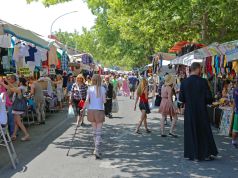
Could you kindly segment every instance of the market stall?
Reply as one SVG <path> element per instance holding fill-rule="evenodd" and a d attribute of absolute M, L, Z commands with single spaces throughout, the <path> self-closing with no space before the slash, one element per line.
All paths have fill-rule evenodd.
<path fill-rule="evenodd" d="M 189 74 L 189 66 L 194 62 L 198 62 L 202 64 L 203 68 L 203 77 L 207 79 L 210 87 L 212 91 L 215 101 L 212 105 L 208 106 L 209 118 L 210 122 L 215 126 L 219 128 L 219 134 L 227 136 L 231 134 L 231 130 L 233 110 L 232 108 L 233 100 L 232 100 L 234 84 L 238 73 L 238 47 L 238 41 L 233 41 L 225 43 L 221 44 L 215 43 L 193 51 L 187 54 L 181 56 L 171 61 L 171 64 L 175 65 L 178 70 L 179 70 L 178 75 L 182 73 L 188 76 Z"/>

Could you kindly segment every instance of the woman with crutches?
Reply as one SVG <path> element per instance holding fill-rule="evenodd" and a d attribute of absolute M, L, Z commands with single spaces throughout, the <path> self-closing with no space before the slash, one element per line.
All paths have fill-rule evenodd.
<path fill-rule="evenodd" d="M 102 138 L 101 138 L 103 122 L 105 121 L 104 104 L 106 101 L 106 91 L 104 87 L 102 85 L 101 78 L 99 75 L 95 74 L 92 78 L 92 85 L 88 88 L 87 97 L 84 107 L 81 113 L 83 114 L 86 108 L 88 109 L 87 112 L 88 121 L 91 122 L 93 130 L 93 135 L 95 147 L 93 154 L 95 155 L 96 159 L 100 159 L 101 157 L 100 151 L 101 142 Z"/>

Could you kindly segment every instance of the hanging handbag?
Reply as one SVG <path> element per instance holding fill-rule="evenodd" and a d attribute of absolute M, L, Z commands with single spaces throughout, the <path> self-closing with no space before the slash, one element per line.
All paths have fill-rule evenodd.
<path fill-rule="evenodd" d="M 21 96 L 20 97 L 17 93 L 16 96 L 12 105 L 12 109 L 15 111 L 21 112 L 25 112 L 27 109 L 27 101 L 25 97 L 24 98 L 22 93 Z M 20 91 L 22 92 L 22 90 Z"/>

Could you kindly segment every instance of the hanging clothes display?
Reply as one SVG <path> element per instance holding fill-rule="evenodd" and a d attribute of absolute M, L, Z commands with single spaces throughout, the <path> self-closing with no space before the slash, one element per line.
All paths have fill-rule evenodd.
<path fill-rule="evenodd" d="M 57 66 L 58 62 L 57 54 L 57 50 L 55 46 L 52 45 L 50 48 L 50 50 L 48 52 L 48 65 L 51 66 L 52 64 L 56 66 Z"/>
<path fill-rule="evenodd" d="M 65 51 L 63 51 L 61 58 L 61 68 L 63 71 L 67 71 L 68 73 L 69 69 L 68 65 L 69 61 L 69 57 Z"/>
<path fill-rule="evenodd" d="M 9 35 L 0 35 L 0 47 L 3 48 L 11 48 L 11 36 Z"/>

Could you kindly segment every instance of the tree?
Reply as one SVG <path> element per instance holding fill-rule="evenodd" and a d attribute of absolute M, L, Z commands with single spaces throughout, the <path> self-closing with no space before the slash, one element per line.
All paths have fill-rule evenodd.
<path fill-rule="evenodd" d="M 121 65 L 134 66 L 141 65 L 149 55 L 159 51 L 166 52 L 176 41 L 193 41 L 201 43 L 208 44 L 215 42 L 225 42 L 237 39 L 238 20 L 236 16 L 238 12 L 238 1 L 224 0 L 225 1 L 215 0 L 208 0 L 204 1 L 200 0 L 139 0 L 85 0 L 92 11 L 97 17 L 96 24 L 91 30 L 86 32 L 81 36 L 82 40 L 88 39 L 87 35 L 92 35 L 90 44 L 97 46 L 87 50 L 93 51 L 95 56 L 108 62 L 112 61 Z M 44 4 L 53 4 L 67 1 L 69 0 L 45 0 Z"/>

